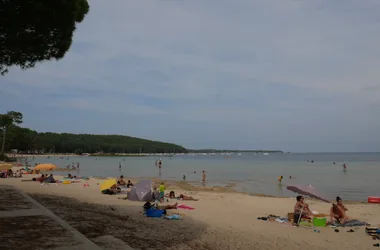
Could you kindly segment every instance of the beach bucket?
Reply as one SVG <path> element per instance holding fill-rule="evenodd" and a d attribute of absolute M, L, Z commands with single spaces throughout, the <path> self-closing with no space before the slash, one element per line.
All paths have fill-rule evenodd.
<path fill-rule="evenodd" d="M 313 225 L 317 227 L 325 227 L 327 223 L 326 218 L 320 218 L 314 217 L 313 220 Z"/>

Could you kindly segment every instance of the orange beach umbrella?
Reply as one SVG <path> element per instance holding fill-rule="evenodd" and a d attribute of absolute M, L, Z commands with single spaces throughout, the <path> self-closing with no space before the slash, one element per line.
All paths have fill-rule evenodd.
<path fill-rule="evenodd" d="M 51 164 L 40 164 L 36 166 L 36 168 L 35 166 L 33 170 L 45 170 L 45 171 L 49 170 L 53 170 L 57 168 L 55 165 Z"/>

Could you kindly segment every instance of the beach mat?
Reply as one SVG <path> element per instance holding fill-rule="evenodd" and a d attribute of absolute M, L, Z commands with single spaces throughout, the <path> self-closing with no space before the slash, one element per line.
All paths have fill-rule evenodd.
<path fill-rule="evenodd" d="M 367 222 L 356 220 L 350 220 L 348 221 L 344 224 L 336 223 L 330 224 L 337 227 L 350 227 L 363 226 L 367 226 L 368 224 Z"/>

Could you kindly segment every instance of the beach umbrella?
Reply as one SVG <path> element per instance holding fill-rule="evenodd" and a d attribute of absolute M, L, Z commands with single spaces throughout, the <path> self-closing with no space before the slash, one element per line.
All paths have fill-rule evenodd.
<path fill-rule="evenodd" d="M 51 164 L 40 164 L 33 168 L 34 172 L 36 170 L 45 170 L 43 171 L 53 170 L 57 168 L 55 165 Z"/>
<path fill-rule="evenodd" d="M 316 199 L 329 203 L 330 201 L 326 198 L 319 194 L 317 190 L 313 186 L 309 185 L 289 185 L 291 186 L 287 186 L 287 189 L 293 192 Z"/>
<path fill-rule="evenodd" d="M 142 180 L 134 186 L 132 188 L 128 194 L 127 198 L 128 200 L 137 201 L 151 201 L 152 199 L 152 194 L 151 190 L 152 186 L 152 181 L 150 180 Z"/>
<path fill-rule="evenodd" d="M 4 163 L 0 163 L 0 170 L 7 170 L 11 169 L 13 165 L 12 164 Z"/>
<path fill-rule="evenodd" d="M 100 191 L 102 191 L 108 189 L 114 185 L 116 184 L 116 179 L 107 179 L 109 180 L 105 180 L 100 186 Z"/>

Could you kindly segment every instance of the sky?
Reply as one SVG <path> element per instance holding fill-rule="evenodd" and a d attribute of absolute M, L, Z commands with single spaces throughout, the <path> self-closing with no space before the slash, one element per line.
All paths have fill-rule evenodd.
<path fill-rule="evenodd" d="M 105 134 L 121 134 L 176 143 L 188 148 L 240 149 L 276 149 L 294 152 L 380 152 L 380 15 L 380 0 L 207 0 L 112 0 L 90 0 L 90 12 L 77 27 L 71 49 L 62 60 L 44 62 L 25 72 L 13 66 L 7 75 L 0 77 L 0 114 L 9 110 L 21 111 L 24 115 L 24 126 L 40 131 Z"/>

